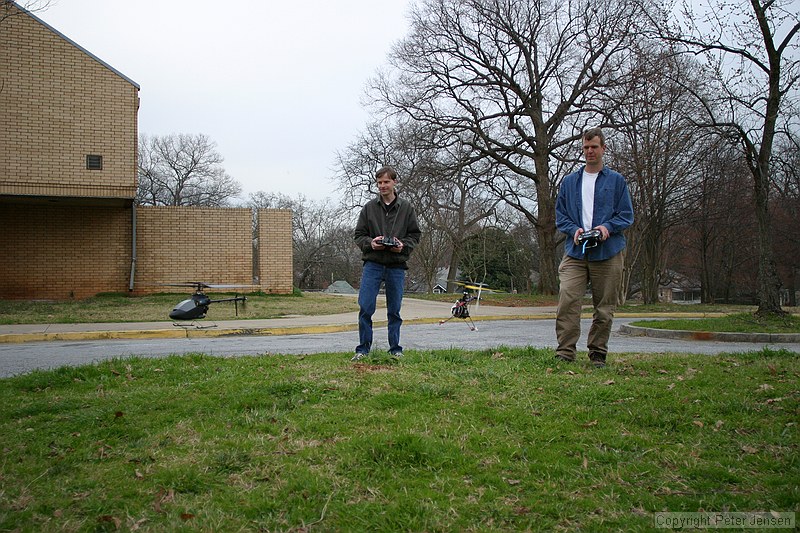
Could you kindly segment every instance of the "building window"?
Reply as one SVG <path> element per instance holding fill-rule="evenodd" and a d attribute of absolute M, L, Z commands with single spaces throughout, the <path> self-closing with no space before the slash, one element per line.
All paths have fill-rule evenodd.
<path fill-rule="evenodd" d="M 103 170 L 103 155 L 86 155 L 86 168 L 89 170 Z"/>

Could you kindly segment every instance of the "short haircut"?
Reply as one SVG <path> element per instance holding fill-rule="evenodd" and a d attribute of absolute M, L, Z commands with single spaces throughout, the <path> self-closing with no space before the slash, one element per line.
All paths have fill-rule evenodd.
<path fill-rule="evenodd" d="M 375 178 L 376 180 L 385 174 L 394 181 L 397 181 L 398 178 L 397 173 L 393 167 L 389 166 L 384 166 L 378 170 L 375 174 Z"/>
<path fill-rule="evenodd" d="M 595 128 L 591 128 L 585 131 L 583 135 L 583 140 L 590 140 L 595 138 L 595 137 L 599 138 L 601 146 L 605 146 L 605 137 L 603 132 L 601 128 L 597 127 Z"/>

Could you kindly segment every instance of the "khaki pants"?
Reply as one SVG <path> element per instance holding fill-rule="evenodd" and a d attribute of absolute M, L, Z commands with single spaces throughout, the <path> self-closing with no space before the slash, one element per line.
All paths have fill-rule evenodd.
<path fill-rule="evenodd" d="M 580 336 L 580 319 L 582 299 L 587 289 L 587 284 L 591 282 L 594 312 L 587 345 L 589 352 L 596 352 L 605 356 L 608 351 L 608 340 L 610 335 L 614 313 L 618 302 L 624 264 L 623 253 L 604 261 L 590 261 L 576 259 L 565 255 L 559 267 L 560 287 L 556 323 L 556 333 L 558 342 L 557 355 L 570 359 L 576 359 L 576 345 Z"/>

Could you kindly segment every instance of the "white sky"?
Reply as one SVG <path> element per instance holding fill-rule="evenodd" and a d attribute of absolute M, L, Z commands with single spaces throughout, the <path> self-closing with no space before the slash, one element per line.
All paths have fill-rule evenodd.
<path fill-rule="evenodd" d="M 201 0 L 163 0 L 157 3 L 128 0 L 53 0 L 48 9 L 34 13 L 57 30 L 140 85 L 139 132 L 145 134 L 204 133 L 217 143 L 226 171 L 244 187 L 243 197 L 258 190 L 283 193 L 293 197 L 300 193 L 317 200 L 339 196 L 332 178 L 336 150 L 343 150 L 367 124 L 368 116 L 360 104 L 366 83 L 385 62 L 392 45 L 407 34 L 409 0 L 243 0 L 236 2 Z"/>

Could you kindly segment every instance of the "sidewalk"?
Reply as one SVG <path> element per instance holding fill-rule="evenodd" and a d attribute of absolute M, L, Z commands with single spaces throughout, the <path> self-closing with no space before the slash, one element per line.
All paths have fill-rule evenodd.
<path fill-rule="evenodd" d="M 217 321 L 205 319 L 192 324 L 176 325 L 173 321 L 113 323 L 0 325 L 0 344 L 45 341 L 65 341 L 119 339 L 157 339 L 211 337 L 246 335 L 275 336 L 280 335 L 317 334 L 357 330 L 357 312 L 329 315 L 307 316 L 298 315 L 272 319 Z M 627 335 L 679 339 L 769 343 L 800 343 L 800 334 L 719 333 L 660 330 L 631 326 L 622 326 L 619 331 Z M 487 305 L 477 305 L 470 308 L 471 318 L 476 322 L 494 320 L 530 320 L 555 319 L 556 307 L 503 307 Z M 451 303 L 405 298 L 402 309 L 404 324 L 435 324 L 450 317 Z M 719 315 L 707 313 L 665 313 L 651 314 L 617 313 L 617 317 L 644 318 L 699 318 Z M 375 327 L 386 326 L 385 310 L 380 307 L 373 318 Z M 584 312 L 585 319 L 592 316 Z"/>
<path fill-rule="evenodd" d="M 193 324 L 177 325 L 172 321 L 150 322 L 68 324 L 44 324 L 0 325 L 0 344 L 45 341 L 123 339 L 189 338 L 243 335 L 278 335 L 330 333 L 357 329 L 357 312 L 329 315 L 307 316 L 298 315 L 272 319 L 261 319 L 222 321 L 204 319 Z M 555 319 L 555 307 L 504 307 L 480 305 L 471 307 L 472 320 L 529 319 Z M 405 298 L 401 312 L 405 324 L 420 323 L 436 323 L 450 317 L 451 303 Z M 376 328 L 386 324 L 385 310 L 380 307 L 374 316 Z"/>

